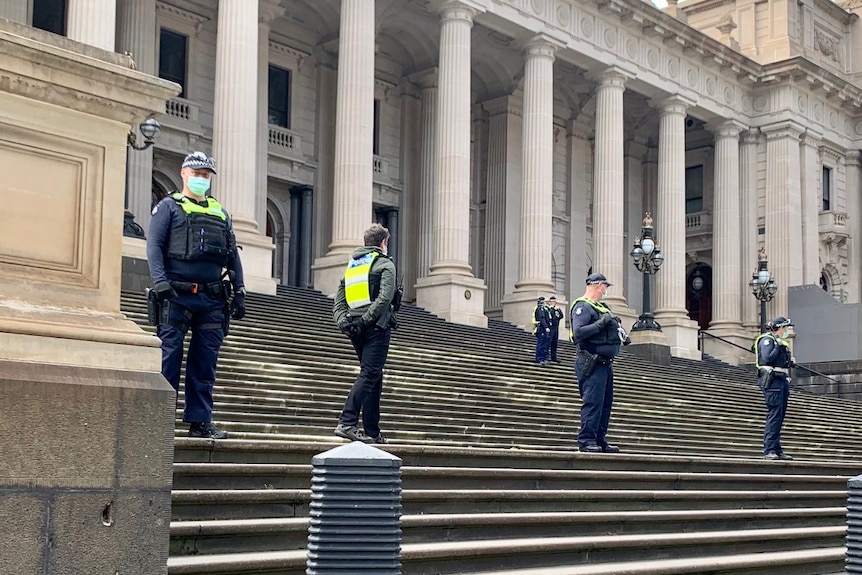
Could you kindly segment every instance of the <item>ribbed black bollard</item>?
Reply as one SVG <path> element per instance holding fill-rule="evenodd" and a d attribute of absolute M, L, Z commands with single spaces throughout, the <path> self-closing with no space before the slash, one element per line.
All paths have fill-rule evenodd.
<path fill-rule="evenodd" d="M 354 442 L 314 456 L 308 544 L 307 575 L 401 575 L 401 562 L 400 558 L 401 538 L 400 520 L 401 512 L 401 459 L 388 453 L 360 442 Z"/>
<path fill-rule="evenodd" d="M 846 555 L 845 570 L 848 575 L 857 575 L 862 574 L 862 474 L 848 481 L 848 493 L 847 514 L 848 528 L 846 538 L 846 544 L 847 550 Z"/>

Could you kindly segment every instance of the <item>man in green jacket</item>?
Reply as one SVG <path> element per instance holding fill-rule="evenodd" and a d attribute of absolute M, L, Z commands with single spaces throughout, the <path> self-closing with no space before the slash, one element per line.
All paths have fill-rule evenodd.
<path fill-rule="evenodd" d="M 379 224 L 373 224 L 364 234 L 364 247 L 355 249 L 348 264 L 336 295 L 333 311 L 333 319 L 341 331 L 349 337 L 360 361 L 360 372 L 347 398 L 335 432 L 337 436 L 354 441 L 379 444 L 386 443 L 379 426 L 383 370 L 387 357 L 390 343 L 392 322 L 394 318 L 393 301 L 396 291 L 396 272 L 394 263 L 388 255 L 389 230 Z M 364 433 L 358 429 L 358 419 L 361 412 L 363 421 Z"/>

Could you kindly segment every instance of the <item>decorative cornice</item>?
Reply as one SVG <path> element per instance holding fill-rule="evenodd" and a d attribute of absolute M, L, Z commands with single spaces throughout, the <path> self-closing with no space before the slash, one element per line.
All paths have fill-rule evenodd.
<path fill-rule="evenodd" d="M 181 20 L 197 29 L 211 19 L 209 17 L 197 14 L 181 8 L 159 1 L 156 5 L 157 11 L 162 12 L 170 16 Z"/>

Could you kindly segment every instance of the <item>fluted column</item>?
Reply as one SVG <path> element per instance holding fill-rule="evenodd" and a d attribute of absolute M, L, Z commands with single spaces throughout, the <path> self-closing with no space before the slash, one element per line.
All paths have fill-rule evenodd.
<path fill-rule="evenodd" d="M 254 216 L 260 230 L 265 232 L 267 212 L 268 180 L 269 123 L 268 114 L 268 90 L 263 88 L 268 86 L 269 73 L 270 39 L 271 23 L 285 14 L 286 10 L 275 0 L 259 0 L 259 13 L 257 59 L 257 79 L 258 83 L 257 106 L 256 170 L 255 201 L 255 207 Z"/>
<path fill-rule="evenodd" d="M 372 216 L 373 152 L 374 49 L 375 43 L 374 0 L 342 0 L 339 41 L 334 174 L 333 233 L 330 254 L 348 253 L 361 244 L 364 231 L 369 226 Z"/>
<path fill-rule="evenodd" d="M 759 135 L 757 129 L 751 129 L 743 135 L 740 152 L 740 252 L 741 272 L 740 291 L 742 295 L 740 302 L 741 319 L 747 330 L 759 329 L 759 304 L 751 292 L 748 284 L 757 265 L 757 252 L 759 248 L 758 221 L 758 143 Z"/>
<path fill-rule="evenodd" d="M 624 146 L 623 99 L 626 77 L 615 69 L 610 69 L 600 77 L 596 97 L 596 115 L 594 164 L 593 233 L 593 271 L 604 275 L 618 286 L 608 292 L 606 299 L 613 306 L 625 305 L 622 288 L 624 247 L 623 241 L 624 233 Z"/>
<path fill-rule="evenodd" d="M 440 13 L 441 23 L 437 125 L 435 238 L 434 256 L 429 275 L 449 274 L 473 276 L 469 261 L 470 169 L 471 31 L 475 10 L 459 2 L 444 5 Z"/>
<path fill-rule="evenodd" d="M 218 172 L 212 191 L 231 214 L 238 244 L 244 249 L 240 252 L 246 279 L 246 287 L 251 291 L 274 294 L 276 282 L 272 279 L 272 261 L 274 246 L 269 238 L 261 234 L 257 220 L 258 160 L 259 104 L 258 100 L 260 47 L 258 42 L 259 34 L 259 16 L 258 3 L 249 4 L 246 0 L 220 0 L 218 12 L 213 130 L 213 154 Z"/>
<path fill-rule="evenodd" d="M 0 17 L 21 24 L 29 25 L 28 16 L 28 0 L 3 0 L 0 4 Z"/>
<path fill-rule="evenodd" d="M 538 36 L 527 45 L 524 85 L 523 140 L 522 155 L 523 177 L 523 188 L 521 201 L 519 279 L 515 287 L 517 291 L 536 291 L 549 294 L 553 289 L 551 273 L 553 175 L 553 69 L 554 57 L 557 47 L 545 39 Z"/>
<path fill-rule="evenodd" d="M 671 97 L 660 103 L 658 167 L 658 192 L 656 216 L 656 226 L 660 229 L 661 245 L 665 260 L 660 272 L 661 277 L 657 279 L 657 308 L 654 314 L 660 318 L 687 318 L 685 303 L 685 284 L 686 280 L 685 257 L 685 123 L 687 102 L 677 97 Z"/>
<path fill-rule="evenodd" d="M 862 191 L 862 157 L 859 150 L 852 150 L 847 152 L 844 159 L 846 170 L 846 181 L 845 186 L 847 201 L 847 212 L 849 220 L 850 232 L 848 242 L 848 278 L 847 291 L 848 301 L 852 303 L 858 303 L 862 294 L 862 253 L 862 203 L 859 196 Z"/>
<path fill-rule="evenodd" d="M 766 146 L 766 249 L 768 257 L 768 269 L 778 285 L 778 292 L 767 308 L 770 316 L 788 314 L 788 287 L 802 285 L 802 262 L 800 257 L 802 253 L 800 179 L 800 148 L 799 143 L 803 128 L 794 122 L 788 121 L 761 128 L 767 139 Z"/>
<path fill-rule="evenodd" d="M 422 87 L 420 94 L 421 115 L 420 144 L 421 164 L 420 168 L 421 176 L 419 190 L 419 229 L 418 234 L 419 242 L 418 265 L 417 277 L 424 277 L 428 275 L 433 260 L 436 193 L 436 134 L 437 86 L 435 77 Z"/>
<path fill-rule="evenodd" d="M 587 223 L 590 200 L 590 191 L 584 182 L 592 161 L 591 139 L 593 127 L 572 118 L 567 124 L 568 153 L 568 172 L 567 176 L 568 202 L 567 210 L 570 220 L 568 243 L 571 248 L 568 252 L 568 266 L 566 271 L 568 279 L 568 288 L 566 293 L 570 301 L 583 293 L 585 281 L 589 267 L 588 258 L 589 243 Z"/>
<path fill-rule="evenodd" d="M 117 11 L 116 0 L 69 0 L 67 8 L 67 38 L 94 46 L 111 52 L 115 52 L 116 21 Z"/>
<path fill-rule="evenodd" d="M 715 139 L 713 233 L 713 280 L 712 321 L 710 327 L 738 331 L 741 326 L 739 301 L 741 295 L 740 237 L 739 232 L 740 210 L 739 135 L 742 127 L 731 121 L 727 121 L 714 128 Z"/>
<path fill-rule="evenodd" d="M 803 277 L 801 281 L 805 284 L 819 285 L 821 273 L 819 247 L 819 215 L 822 205 L 822 189 L 820 184 L 822 175 L 822 166 L 820 158 L 819 147 L 821 140 L 820 135 L 808 129 L 801 140 L 800 160 L 801 170 L 801 203 L 802 249 Z"/>
<path fill-rule="evenodd" d="M 155 53 L 156 39 L 156 0 L 117 0 L 117 53 L 130 52 L 139 71 L 152 75 L 156 73 Z M 127 207 L 135 217 L 136 222 L 146 230 L 151 217 L 153 156 L 153 149 L 151 147 L 145 150 L 139 151 L 127 148 L 128 157 L 127 191 L 128 203 Z"/>

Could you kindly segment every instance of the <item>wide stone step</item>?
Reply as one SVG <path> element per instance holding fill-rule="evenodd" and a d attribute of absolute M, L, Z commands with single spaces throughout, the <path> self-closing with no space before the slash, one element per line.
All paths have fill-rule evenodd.
<path fill-rule="evenodd" d="M 840 505 L 846 501 L 846 491 L 814 490 L 783 491 L 739 490 L 659 490 L 573 489 L 487 490 L 483 489 L 421 490 L 403 489 L 402 494 L 402 514 L 467 512 L 478 513 L 629 510 L 634 511 L 691 509 L 706 506 L 713 509 L 756 508 L 797 508 Z M 311 499 L 311 489 L 263 489 L 251 490 L 228 489 L 224 490 L 175 490 L 172 494 L 172 520 L 242 519 L 307 516 Z"/>
<path fill-rule="evenodd" d="M 513 490 L 542 489 L 601 489 L 611 486 L 615 489 L 694 490 L 817 490 L 832 491 L 845 489 L 850 476 L 833 476 L 790 474 L 724 473 L 685 473 L 588 469 L 525 469 L 478 467 L 426 467 L 403 466 L 400 471 L 403 484 L 411 489 L 470 489 L 480 485 L 484 489 Z M 312 465 L 213 463 L 174 463 L 173 488 L 177 490 L 218 489 L 305 489 L 311 485 Z"/>
<path fill-rule="evenodd" d="M 834 550 L 841 549 L 845 529 L 833 527 L 815 527 L 807 529 L 762 529 L 731 531 L 710 531 L 689 533 L 537 538 L 407 544 L 402 547 L 402 572 L 406 575 L 444 575 L 460 573 L 484 573 L 488 575 L 530 567 L 532 575 L 548 575 L 550 568 L 562 565 L 598 568 L 603 563 L 626 561 L 667 561 L 670 553 L 673 560 L 691 560 L 703 555 L 715 557 L 757 553 L 778 555 L 812 550 L 812 557 L 797 556 L 798 561 L 807 565 L 818 562 L 832 570 L 840 569 L 844 557 Z M 167 570 L 170 575 L 224 574 L 261 575 L 266 574 L 299 575 L 305 572 L 306 550 L 170 557 Z M 629 571 L 604 571 L 620 575 Z M 794 565 L 786 560 L 782 565 Z"/>
<path fill-rule="evenodd" d="M 832 527 L 843 518 L 847 510 L 842 507 L 799 509 L 749 509 L 658 511 L 444 514 L 404 515 L 401 520 L 404 544 L 449 541 L 476 541 L 490 539 L 519 538 L 527 531 L 534 537 L 586 536 L 659 533 L 680 533 L 702 531 L 794 528 L 804 521 L 807 527 Z M 171 523 L 171 556 L 296 550 L 305 549 L 308 536 L 308 521 L 306 517 L 237 520 L 177 521 Z"/>

